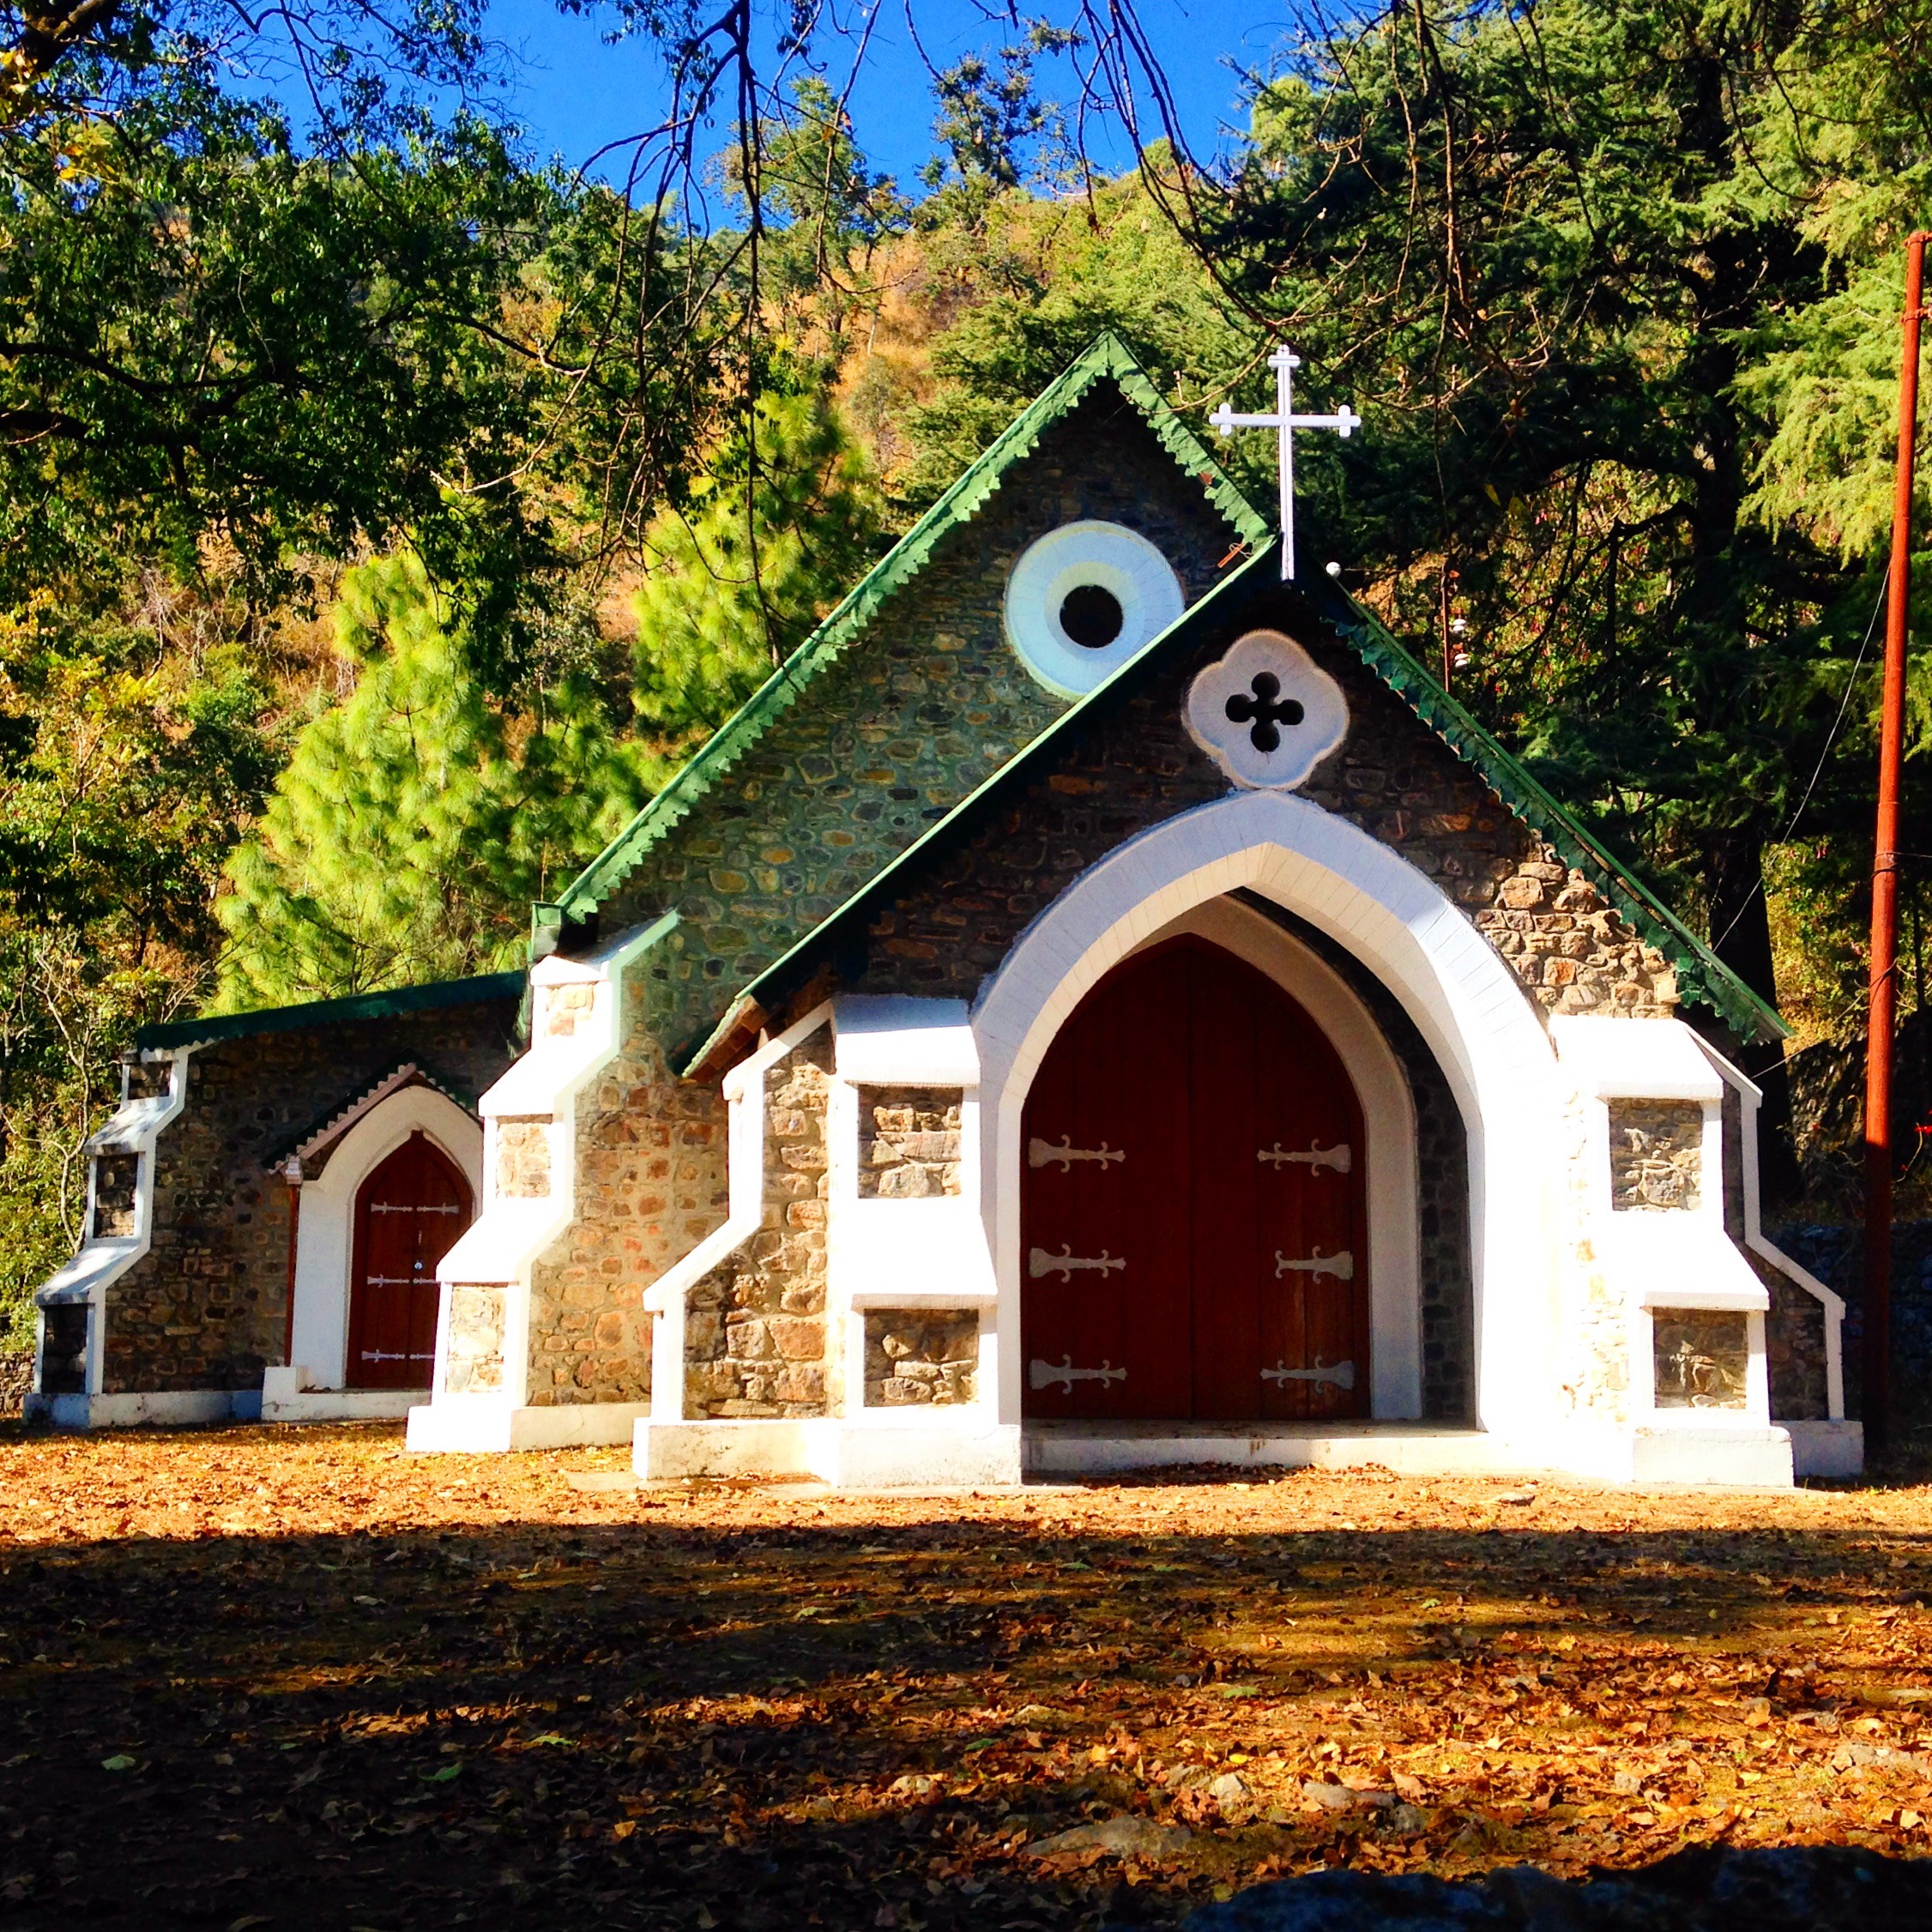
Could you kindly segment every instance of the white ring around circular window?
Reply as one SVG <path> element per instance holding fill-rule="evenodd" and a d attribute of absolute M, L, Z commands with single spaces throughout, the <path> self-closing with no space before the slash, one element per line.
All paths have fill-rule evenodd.
<path fill-rule="evenodd" d="M 1062 526 L 1039 539 L 1023 553 L 1008 580 L 1004 619 L 1009 640 L 1036 679 L 1061 696 L 1079 697 L 1095 689 L 1120 665 L 1182 614 L 1186 602 L 1180 582 L 1161 551 L 1146 539 L 1119 524 L 1090 519 Z"/>

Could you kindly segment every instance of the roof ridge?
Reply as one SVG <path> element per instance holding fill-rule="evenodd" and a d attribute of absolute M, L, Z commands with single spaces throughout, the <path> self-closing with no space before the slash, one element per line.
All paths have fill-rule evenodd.
<path fill-rule="evenodd" d="M 416 984 L 365 993 L 181 1021 L 148 1024 L 135 1029 L 131 1045 L 139 1051 L 164 1051 L 209 1045 L 227 1039 L 353 1020 L 395 1017 L 405 1013 L 521 994 L 528 970 L 520 967 L 497 973 Z"/>
<path fill-rule="evenodd" d="M 1572 864 L 1604 884 L 1635 930 L 1664 953 L 1679 974 L 1722 1018 L 1745 1034 L 1773 1038 L 1788 1032 L 1781 1018 L 1677 918 L 1621 859 L 1541 784 L 1369 612 L 1338 587 L 1325 583 L 1316 588 L 1317 608 L 1326 601 L 1337 634 L 1423 723 L 1481 772 L 1506 807 Z M 1060 715 L 808 932 L 742 987 L 739 997 L 762 1004 L 775 986 L 782 994 L 787 972 L 836 924 L 851 917 L 1036 756 L 1168 647 L 1175 636 L 1209 617 L 1217 601 L 1249 581 L 1266 552 L 1259 552 L 1186 608 L 1179 619 Z M 716 1042 L 721 1026 L 686 1061 L 687 1076 Z"/>
<path fill-rule="evenodd" d="M 1112 378 L 1176 463 L 1198 479 L 1211 503 L 1250 545 L 1266 542 L 1271 527 L 1168 404 L 1118 334 L 1106 329 L 1014 419 L 849 592 L 813 631 L 578 875 L 552 907 L 539 909 L 540 927 L 593 913 L 798 696 L 819 669 L 839 655 L 884 602 L 921 570 L 943 537 L 971 519 L 1001 485 L 1007 469 L 1032 452 L 1045 431 L 1078 404 L 1098 380 Z"/>

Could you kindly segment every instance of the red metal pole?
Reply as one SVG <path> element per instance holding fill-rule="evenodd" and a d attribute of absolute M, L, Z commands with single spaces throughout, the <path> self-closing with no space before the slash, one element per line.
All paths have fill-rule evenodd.
<path fill-rule="evenodd" d="M 1891 1402 L 1890 1295 L 1893 1162 L 1891 1088 L 1896 1002 L 1897 844 L 1910 584 L 1911 516 L 1925 232 L 1908 238 L 1894 510 L 1889 575 L 1872 909 L 1865 1126 L 1866 1204 L 1862 1408 L 1868 1453 L 1877 1455 L 1887 1447 Z"/>

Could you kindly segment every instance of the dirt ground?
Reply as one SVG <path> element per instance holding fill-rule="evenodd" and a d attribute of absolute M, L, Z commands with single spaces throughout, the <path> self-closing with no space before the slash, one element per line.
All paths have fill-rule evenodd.
<path fill-rule="evenodd" d="M 809 1485 L 630 1487 L 624 1452 L 411 1458 L 389 1426 L 50 1435 L 0 1432 L 0 1925 L 257 1928 L 554 1927 L 563 1911 L 614 1927 L 1056 1928 L 1173 1923 L 1195 1905 L 1261 1878 L 1331 1864 L 1457 1874 L 1525 1860 L 1561 1874 L 1647 1863 L 1689 1843 L 1845 1842 L 1919 1853 L 1932 1816 L 1932 1488 L 1716 1496 L 1321 1474 L 922 1497 L 835 1496 Z M 1120 1849 L 1038 1850 L 1069 1828 L 1119 1820 Z"/>

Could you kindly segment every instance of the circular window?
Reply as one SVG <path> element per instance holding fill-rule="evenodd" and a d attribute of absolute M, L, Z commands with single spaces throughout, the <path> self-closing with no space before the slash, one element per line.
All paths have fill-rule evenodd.
<path fill-rule="evenodd" d="M 1004 609 L 1007 637 L 1035 679 L 1059 694 L 1078 697 L 1095 689 L 1120 665 L 1181 615 L 1186 605 L 1180 582 L 1161 552 L 1150 541 L 1117 523 L 1084 520 L 1061 527 L 1036 540 L 1020 558 L 1009 581 Z"/>

